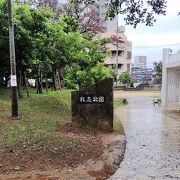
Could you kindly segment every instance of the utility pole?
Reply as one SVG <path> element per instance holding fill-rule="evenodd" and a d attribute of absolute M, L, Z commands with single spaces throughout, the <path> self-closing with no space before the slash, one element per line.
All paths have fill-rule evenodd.
<path fill-rule="evenodd" d="M 119 41 L 118 43 L 119 38 L 118 27 L 118 14 L 117 17 L 117 32 L 116 37 L 117 35 L 117 40 L 116 47 L 117 45 L 116 54 L 116 85 L 117 87 L 118 79 L 118 57 L 119 43 L 118 45 Z"/>
<path fill-rule="evenodd" d="M 16 68 L 15 51 L 14 34 L 14 25 L 13 21 L 12 6 L 12 0 L 8 0 L 8 14 L 9 32 L 9 40 L 10 56 L 10 60 L 11 76 L 10 83 L 12 92 L 11 96 L 12 106 L 12 119 L 17 119 L 19 118 L 18 109 L 18 104 L 17 89 L 17 85 Z"/>
<path fill-rule="evenodd" d="M 116 43 L 114 44 L 116 47 L 116 71 L 115 69 L 116 73 L 115 72 L 116 78 L 115 76 L 116 80 L 116 85 L 117 87 L 118 79 L 118 52 L 119 46 L 118 42 L 119 44 L 118 39 L 119 35 L 118 37 L 119 33 L 118 28 L 119 28 L 118 26 L 119 24 L 118 23 L 119 17 L 117 13 L 117 28 L 116 26 L 117 30 L 116 35 L 117 37 L 115 39 Z M 109 0 L 108 3 L 107 9 L 108 8 L 109 8 L 110 3 L 111 5 L 111 0 Z"/>

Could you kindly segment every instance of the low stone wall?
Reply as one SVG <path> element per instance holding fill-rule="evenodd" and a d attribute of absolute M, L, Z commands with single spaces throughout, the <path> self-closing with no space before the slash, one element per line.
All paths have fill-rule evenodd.
<path fill-rule="evenodd" d="M 109 78 L 99 82 L 98 83 L 87 88 L 79 91 L 73 91 L 72 94 L 72 123 L 78 125 L 78 126 L 94 128 L 100 130 L 110 132 L 114 131 L 113 130 L 113 79 Z"/>
<path fill-rule="evenodd" d="M 154 86 L 150 87 L 146 87 L 145 86 L 144 91 L 161 91 L 161 86 Z"/>

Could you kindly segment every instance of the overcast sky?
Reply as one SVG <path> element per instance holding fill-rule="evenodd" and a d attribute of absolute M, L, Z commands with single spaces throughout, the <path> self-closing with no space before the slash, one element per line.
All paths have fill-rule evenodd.
<path fill-rule="evenodd" d="M 133 50 L 133 54 L 132 61 L 134 58 L 134 56 L 143 55 L 143 56 L 147 56 L 147 65 L 152 66 L 153 61 L 158 61 L 162 60 L 162 54 L 163 48 L 171 48 L 174 54 L 179 48 L 180 50 L 180 14 L 178 17 L 177 15 L 179 11 L 180 13 L 180 0 L 167 0 L 167 12 L 166 16 L 156 16 L 156 23 L 151 27 L 147 27 L 144 25 L 138 25 L 136 29 L 135 29 L 131 26 L 126 26 L 126 35 L 128 38 L 128 40 L 132 41 L 133 47 L 132 52 Z M 123 18 L 119 17 L 119 25 L 124 25 L 125 23 L 124 24 Z M 68 0 L 60 0 L 60 2 L 64 2 Z"/>
<path fill-rule="evenodd" d="M 160 16 L 156 17 L 157 20 L 153 27 L 147 27 L 144 25 L 139 25 L 135 30 L 134 28 L 130 26 L 126 26 L 126 34 L 128 38 L 128 40 L 132 41 L 133 45 L 133 57 L 139 55 L 143 55 L 147 56 L 148 65 L 151 66 L 151 64 L 155 61 L 163 60 L 162 59 L 162 52 L 163 48 L 171 48 L 174 54 L 179 48 L 180 50 L 180 16 L 176 16 L 180 10 L 180 0 L 167 0 L 167 15 L 165 16 Z M 120 17 L 119 24 L 124 24 L 124 23 L 122 19 Z"/>

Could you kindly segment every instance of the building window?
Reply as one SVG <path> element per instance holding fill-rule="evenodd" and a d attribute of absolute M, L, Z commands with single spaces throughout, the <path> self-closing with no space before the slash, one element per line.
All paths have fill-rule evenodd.
<path fill-rule="evenodd" d="M 123 52 L 122 50 L 118 50 L 118 56 L 121 56 Z"/>
<path fill-rule="evenodd" d="M 111 56 L 116 56 L 116 51 L 111 51 Z"/>
<path fill-rule="evenodd" d="M 132 52 L 131 51 L 127 51 L 127 59 L 131 59 L 132 57 Z"/>
<path fill-rule="evenodd" d="M 130 64 L 127 64 L 127 71 L 130 72 Z"/>
<path fill-rule="evenodd" d="M 118 64 L 118 69 L 122 69 L 123 64 L 122 66 L 122 64 Z"/>
<path fill-rule="evenodd" d="M 117 52 L 116 50 L 112 51 L 111 52 L 111 56 L 116 56 L 116 52 Z M 118 50 L 118 54 L 118 56 L 122 56 L 123 51 L 122 50 Z"/>

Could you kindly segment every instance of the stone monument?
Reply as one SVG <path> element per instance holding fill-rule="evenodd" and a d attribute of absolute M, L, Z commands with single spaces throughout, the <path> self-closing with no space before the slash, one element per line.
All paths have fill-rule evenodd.
<path fill-rule="evenodd" d="M 112 77 L 107 79 L 103 80 L 94 85 L 93 85 L 82 90 L 72 92 L 72 123 L 81 127 L 88 127 L 107 132 L 112 132 L 113 130 L 113 81 Z"/>

